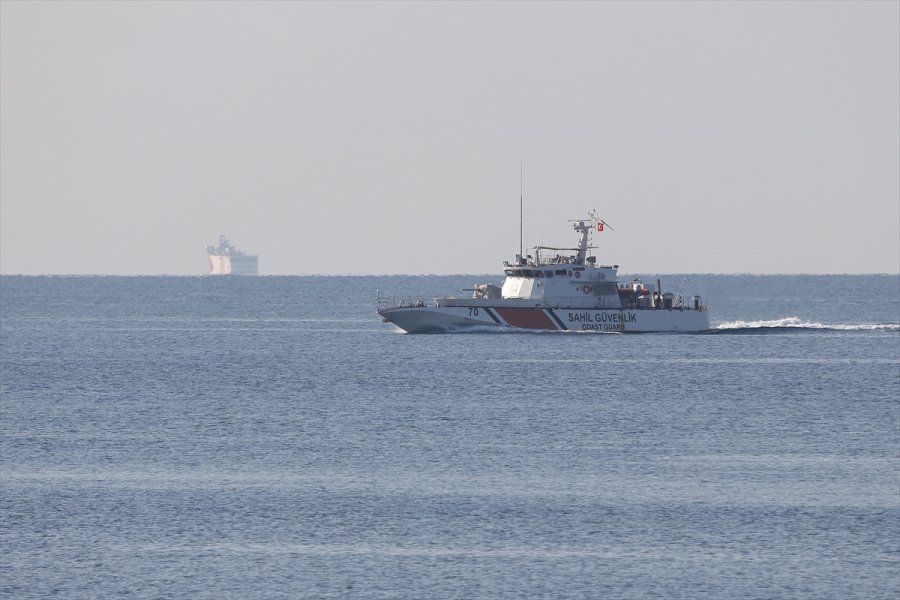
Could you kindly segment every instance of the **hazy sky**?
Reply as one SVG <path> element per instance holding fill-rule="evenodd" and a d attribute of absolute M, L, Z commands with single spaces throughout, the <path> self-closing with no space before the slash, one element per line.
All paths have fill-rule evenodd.
<path fill-rule="evenodd" d="M 520 160 L 524 163 L 525 244 L 571 245 L 576 240 L 566 221 L 596 209 L 616 230 L 595 236 L 600 262 L 619 264 L 625 273 L 900 273 L 900 2 L 602 2 L 390 3 L 368 2 L 4 2 L 0 17 L 0 274 L 205 274 L 206 248 L 223 232 L 239 247 L 260 255 L 260 274 L 498 273 L 519 247 Z"/>

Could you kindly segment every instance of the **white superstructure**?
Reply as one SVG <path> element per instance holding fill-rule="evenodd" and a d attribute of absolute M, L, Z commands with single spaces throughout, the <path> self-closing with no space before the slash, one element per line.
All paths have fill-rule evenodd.
<path fill-rule="evenodd" d="M 617 280 L 618 265 L 597 265 L 595 256 L 589 255 L 589 236 L 594 229 L 603 230 L 605 223 L 593 214 L 587 219 L 573 221 L 573 229 L 581 235 L 576 248 L 536 247 L 534 255 L 517 255 L 514 263 L 504 262 L 505 279 L 501 287 L 491 284 L 480 284 L 471 289 L 471 298 L 441 297 L 427 305 L 423 300 L 394 302 L 377 295 L 377 312 L 387 321 L 410 333 L 459 331 L 475 327 L 620 332 L 695 332 L 709 329 L 709 317 L 704 302 L 696 295 L 686 300 L 682 293 L 662 292 L 659 280 L 654 287 L 636 279 L 623 286 Z"/>

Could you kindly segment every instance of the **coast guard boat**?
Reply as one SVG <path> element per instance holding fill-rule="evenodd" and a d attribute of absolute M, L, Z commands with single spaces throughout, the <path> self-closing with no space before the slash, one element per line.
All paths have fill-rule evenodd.
<path fill-rule="evenodd" d="M 595 230 L 602 231 L 609 226 L 592 212 L 589 218 L 573 221 L 573 229 L 580 235 L 576 248 L 536 247 L 534 255 L 517 254 L 514 263 L 504 262 L 505 279 L 501 287 L 491 284 L 479 284 L 467 290 L 472 292 L 470 297 L 438 297 L 428 304 L 422 299 L 406 301 L 385 298 L 378 292 L 376 307 L 383 319 L 410 333 L 451 332 L 485 328 L 507 328 L 527 330 L 622 332 L 696 332 L 709 330 L 709 315 L 702 298 L 695 294 L 686 303 L 681 293 L 663 292 L 658 279 L 655 287 L 637 279 L 622 285 L 617 279 L 618 265 L 597 265 L 595 256 L 589 255 L 589 236 Z"/>

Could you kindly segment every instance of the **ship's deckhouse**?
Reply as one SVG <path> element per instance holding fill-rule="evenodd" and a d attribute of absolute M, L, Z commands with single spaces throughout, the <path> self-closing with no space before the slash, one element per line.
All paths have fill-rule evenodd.
<path fill-rule="evenodd" d="M 596 266 L 596 256 L 588 256 L 588 250 L 595 248 L 588 245 L 589 234 L 592 229 L 590 222 L 576 221 L 573 227 L 580 235 L 579 246 L 572 248 L 562 248 L 539 246 L 535 248 L 535 254 L 524 257 L 518 254 L 514 265 L 504 262 L 505 279 L 501 294 L 503 299 L 527 299 L 578 306 L 592 305 L 601 308 L 617 308 L 621 306 L 617 285 L 617 266 Z"/>
<path fill-rule="evenodd" d="M 618 308 L 620 303 L 616 280 L 616 267 L 602 267 L 548 264 L 539 266 L 532 263 L 521 267 L 505 268 L 506 278 L 502 286 L 501 297 L 507 299 L 530 299 L 569 303 L 580 305 L 588 304 L 608 308 Z"/>

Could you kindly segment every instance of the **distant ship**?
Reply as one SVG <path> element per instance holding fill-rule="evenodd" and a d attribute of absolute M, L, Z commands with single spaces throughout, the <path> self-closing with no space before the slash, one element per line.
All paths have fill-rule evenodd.
<path fill-rule="evenodd" d="M 224 235 L 220 235 L 218 246 L 206 246 L 209 257 L 209 275 L 258 275 L 258 256 L 248 254 L 234 247 Z"/>

